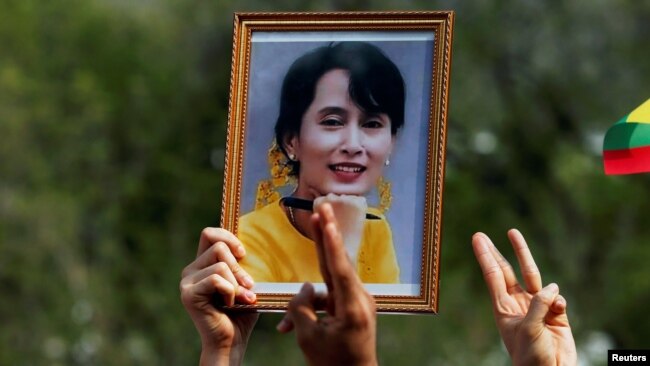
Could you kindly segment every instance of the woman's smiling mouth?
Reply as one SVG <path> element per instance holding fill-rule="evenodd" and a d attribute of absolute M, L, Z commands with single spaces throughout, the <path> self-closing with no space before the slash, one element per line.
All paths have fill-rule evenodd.
<path fill-rule="evenodd" d="M 339 164 L 333 164 L 328 166 L 329 168 L 334 174 L 339 181 L 346 182 L 351 182 L 359 178 L 366 169 L 366 167 L 362 165 L 353 163 L 341 163 Z"/>
<path fill-rule="evenodd" d="M 358 173 L 364 171 L 366 168 L 362 166 L 354 165 L 330 165 L 330 169 L 337 171 L 349 172 Z"/>

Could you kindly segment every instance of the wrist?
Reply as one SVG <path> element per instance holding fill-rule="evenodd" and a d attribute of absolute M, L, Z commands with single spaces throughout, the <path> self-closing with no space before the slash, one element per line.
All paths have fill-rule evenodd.
<path fill-rule="evenodd" d="M 371 358 L 360 364 L 360 365 L 369 366 L 378 366 L 378 362 L 376 358 L 377 357 L 373 357 Z"/>
<path fill-rule="evenodd" d="M 204 346 L 201 353 L 200 366 L 230 366 L 241 365 L 243 359 L 244 351 L 235 347 L 216 347 Z"/>
<path fill-rule="evenodd" d="M 201 353 L 200 361 L 199 366 L 230 366 L 230 358 L 229 353 L 220 352 L 215 350 L 207 350 L 203 349 Z"/>
<path fill-rule="evenodd" d="M 349 357 L 337 357 L 331 358 L 325 357 L 321 354 L 313 355 L 309 355 L 305 354 L 306 362 L 311 366 L 328 366 L 333 364 L 340 365 L 367 366 L 377 366 L 378 362 L 375 354 L 366 356 L 357 355 Z"/>

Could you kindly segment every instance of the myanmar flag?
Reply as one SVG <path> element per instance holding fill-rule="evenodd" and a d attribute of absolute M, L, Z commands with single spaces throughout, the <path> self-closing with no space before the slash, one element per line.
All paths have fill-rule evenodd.
<path fill-rule="evenodd" d="M 604 168 L 607 175 L 628 174 L 650 172 L 650 98 L 647 101 L 612 126 L 607 132 L 604 140 L 603 151 Z"/>

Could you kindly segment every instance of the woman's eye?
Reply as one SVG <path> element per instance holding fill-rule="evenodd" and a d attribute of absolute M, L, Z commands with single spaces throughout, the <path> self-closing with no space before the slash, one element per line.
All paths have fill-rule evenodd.
<path fill-rule="evenodd" d="M 343 124 L 343 122 L 337 119 L 333 118 L 327 118 L 323 120 L 320 123 L 325 126 L 342 126 Z"/>
<path fill-rule="evenodd" d="M 370 121 L 366 121 L 363 125 L 363 127 L 370 128 L 381 128 L 383 127 L 383 123 L 381 121 L 377 120 L 368 120 Z"/>

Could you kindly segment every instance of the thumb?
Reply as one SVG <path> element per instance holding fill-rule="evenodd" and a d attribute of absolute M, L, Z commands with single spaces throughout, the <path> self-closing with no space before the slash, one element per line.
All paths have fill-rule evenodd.
<path fill-rule="evenodd" d="M 527 314 L 524 320 L 524 323 L 527 329 L 533 330 L 540 326 L 544 326 L 546 317 L 549 312 L 551 307 L 559 293 L 559 289 L 556 283 L 551 283 L 536 293 L 533 297 Z"/>
<path fill-rule="evenodd" d="M 317 316 L 314 308 L 315 294 L 314 288 L 312 284 L 306 282 L 302 287 L 299 293 L 294 296 L 289 303 L 286 315 L 277 326 L 277 330 L 283 333 L 289 332 L 295 327 L 298 332 L 310 327 L 313 324 L 317 322 Z"/>

